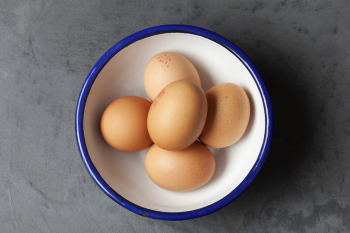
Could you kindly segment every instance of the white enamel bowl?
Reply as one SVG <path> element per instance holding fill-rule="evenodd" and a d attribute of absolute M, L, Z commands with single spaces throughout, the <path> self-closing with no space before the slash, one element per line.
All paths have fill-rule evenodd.
<path fill-rule="evenodd" d="M 82 88 L 77 105 L 76 120 L 76 131 L 78 146 L 84 163 L 88 171 L 94 180 L 105 193 L 122 206 L 140 215 L 158 219 L 177 220 L 194 218 L 209 214 L 228 204 L 241 194 L 253 180 L 261 168 L 266 157 L 271 142 L 272 122 L 271 104 L 264 84 L 258 72 L 252 63 L 242 51 L 230 42 L 215 33 L 200 28 L 183 25 L 164 25 L 143 30 L 123 39 L 104 54 L 91 70 Z M 236 143 L 229 147 L 221 149 L 211 149 L 215 157 L 216 163 L 216 169 L 213 177 L 207 184 L 200 188 L 189 192 L 173 192 L 162 189 L 154 184 L 148 177 L 144 167 L 144 157 L 147 150 L 134 153 L 126 153 L 115 150 L 108 145 L 103 138 L 99 127 L 100 119 L 105 108 L 115 99 L 128 95 L 138 96 L 148 99 L 143 84 L 143 72 L 147 62 L 154 55 L 164 51 L 176 52 L 183 55 L 193 63 L 199 73 L 204 91 L 219 83 L 230 82 L 235 83 L 242 87 L 248 95 L 251 105 L 251 115 L 248 127 L 243 137 Z"/>

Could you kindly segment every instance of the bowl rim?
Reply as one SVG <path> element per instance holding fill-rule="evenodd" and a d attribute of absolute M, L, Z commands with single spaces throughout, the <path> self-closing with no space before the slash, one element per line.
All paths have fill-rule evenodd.
<path fill-rule="evenodd" d="M 162 220 L 183 220 L 196 218 L 210 214 L 222 208 L 230 203 L 238 197 L 252 182 L 262 167 L 266 158 L 271 144 L 273 123 L 272 112 L 272 107 L 268 93 L 262 78 L 254 65 L 243 51 L 231 42 L 223 37 L 211 31 L 199 27 L 179 24 L 170 24 L 152 27 L 142 30 L 128 36 L 121 40 L 113 46 L 98 60 L 89 73 L 84 83 L 80 92 L 77 104 L 75 122 L 76 138 L 80 154 L 84 164 L 89 174 L 99 187 L 111 198 L 116 202 L 125 208 L 139 215 Z M 124 48 L 137 41 L 155 35 L 165 33 L 185 33 L 200 36 L 210 40 L 222 46 L 228 50 L 242 62 L 251 74 L 259 90 L 263 103 L 265 114 L 265 132 L 262 146 L 257 159 L 254 165 L 248 174 L 240 184 L 226 196 L 212 204 L 196 210 L 181 212 L 164 212 L 151 210 L 135 204 L 125 199 L 111 188 L 102 178 L 90 159 L 85 142 L 83 127 L 84 110 L 88 95 L 93 84 L 99 73 L 112 57 Z"/>

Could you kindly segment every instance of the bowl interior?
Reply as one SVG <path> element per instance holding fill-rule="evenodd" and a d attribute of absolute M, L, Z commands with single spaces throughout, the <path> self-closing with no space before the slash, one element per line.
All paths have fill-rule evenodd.
<path fill-rule="evenodd" d="M 117 193 L 129 201 L 139 206 L 156 211 L 167 212 L 179 212 L 190 211 L 205 207 L 223 198 L 235 189 L 244 179 L 253 167 L 258 158 L 263 142 L 265 131 L 265 114 L 262 99 L 258 88 L 252 76 L 245 66 L 237 57 L 224 47 L 208 39 L 196 35 L 185 33 L 166 33 L 148 37 L 131 44 L 116 54 L 105 66 L 98 75 L 93 84 L 89 93 L 84 110 L 83 127 L 86 146 L 90 157 L 94 165 L 105 182 Z M 238 84 L 247 92 L 251 105 L 251 116 L 249 124 L 244 136 L 235 144 L 229 147 L 221 149 L 210 148 L 216 159 L 216 169 L 213 177 L 206 185 L 196 190 L 185 192 L 173 192 L 165 190 L 155 185 L 149 178 L 144 167 L 144 157 L 147 150 L 134 153 L 124 153 L 111 148 L 105 141 L 102 136 L 99 125 L 103 111 L 113 100 L 125 96 L 133 95 L 148 98 L 143 86 L 143 71 L 149 59 L 156 54 L 165 51 L 175 52 L 183 55 L 191 61 L 200 75 L 204 91 L 219 83 L 230 82 Z"/>

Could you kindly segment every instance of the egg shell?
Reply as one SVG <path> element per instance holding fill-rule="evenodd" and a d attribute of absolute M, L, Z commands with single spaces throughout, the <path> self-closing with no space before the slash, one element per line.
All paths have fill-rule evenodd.
<path fill-rule="evenodd" d="M 100 125 L 102 134 L 107 143 L 115 149 L 126 152 L 136 152 L 145 149 L 153 143 L 148 133 L 147 126 L 147 118 L 149 109 L 151 105 L 150 101 L 140 97 L 134 96 L 126 96 L 118 99 L 112 102 L 105 110 L 102 116 Z"/>
<path fill-rule="evenodd" d="M 164 189 L 172 191 L 188 191 L 196 189 L 206 184 L 210 180 L 214 173 L 215 169 L 215 159 L 209 148 L 197 141 L 186 149 L 179 151 L 167 151 L 159 147 L 154 143 L 148 150 L 145 157 L 145 168 L 148 175 L 155 184 Z"/>
<path fill-rule="evenodd" d="M 194 82 L 186 80 L 179 80 L 168 85 L 160 92 L 150 108 L 147 121 L 147 125 L 150 136 L 153 142 L 162 148 L 169 150 L 181 150 L 191 145 L 198 137 L 202 131 L 207 117 L 207 102 L 204 91 Z"/>
<path fill-rule="evenodd" d="M 221 83 L 211 88 L 205 93 L 208 101 L 208 113 L 205 126 L 199 138 L 204 144 L 214 148 L 223 148 L 231 145 L 237 142 L 244 134 L 248 125 L 250 117 L 250 104 L 249 99 L 245 91 L 238 85 L 231 83 Z"/>
<path fill-rule="evenodd" d="M 152 57 L 148 62 L 145 68 L 144 73 L 144 85 L 146 92 L 152 102 L 161 90 L 166 86 L 172 82 L 179 80 L 190 80 L 201 86 L 201 82 L 197 71 L 191 62 L 185 57 L 177 53 L 171 52 L 162 52 Z"/>

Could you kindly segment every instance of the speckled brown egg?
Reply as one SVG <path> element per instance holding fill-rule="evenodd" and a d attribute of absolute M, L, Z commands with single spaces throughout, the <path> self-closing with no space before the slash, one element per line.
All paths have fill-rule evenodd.
<path fill-rule="evenodd" d="M 209 149 L 200 142 L 197 141 L 186 149 L 179 151 L 167 151 L 159 147 L 154 143 L 148 150 L 145 157 L 145 167 L 148 175 L 155 184 L 164 189 L 174 191 L 188 191 L 196 189 L 206 184 L 210 180 L 214 173 L 215 169 L 215 160 L 213 155 Z"/>
<path fill-rule="evenodd" d="M 136 152 L 145 149 L 153 143 L 148 133 L 147 126 L 147 119 L 148 113 L 151 103 L 147 100 L 143 98 L 135 96 L 126 96 L 118 99 L 112 102 L 105 110 L 102 116 L 100 125 L 102 134 L 107 143 L 115 149 L 126 152 Z"/>
<path fill-rule="evenodd" d="M 158 95 L 153 102 L 148 114 L 147 125 L 150 136 L 153 142 L 162 148 L 168 150 L 181 150 L 191 145 L 198 137 L 202 131 L 207 117 L 207 102 L 204 91 L 194 82 L 186 80 L 180 80 L 171 83 L 164 88 Z"/>
<path fill-rule="evenodd" d="M 201 87 L 201 82 L 197 71 L 191 62 L 185 57 L 177 53 L 171 52 L 162 52 L 152 57 L 148 62 L 145 68 L 144 73 L 144 85 L 146 92 L 152 102 L 162 89 L 166 86 L 172 82 L 179 80 L 191 80 Z"/>
<path fill-rule="evenodd" d="M 204 144 L 214 148 L 221 148 L 229 146 L 237 142 L 242 137 L 246 130 L 250 117 L 250 103 L 246 92 L 238 85 L 231 83 L 222 83 L 211 88 L 205 93 L 208 101 L 208 113 L 205 126 L 199 138 Z"/>

